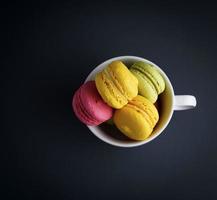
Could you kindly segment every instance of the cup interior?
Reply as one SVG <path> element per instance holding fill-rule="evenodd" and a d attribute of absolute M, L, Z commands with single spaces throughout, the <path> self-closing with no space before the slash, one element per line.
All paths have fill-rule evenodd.
<path fill-rule="evenodd" d="M 121 60 L 127 67 L 129 67 L 134 63 L 138 61 L 142 61 L 151 64 L 156 67 L 156 69 L 160 72 L 163 77 L 165 81 L 166 86 L 165 91 L 161 94 L 159 96 L 156 105 L 157 109 L 158 107 L 159 115 L 159 120 L 152 133 L 147 139 L 142 141 L 138 141 L 132 140 L 128 138 L 115 127 L 115 126 L 104 123 L 98 126 L 87 126 L 91 131 L 94 134 L 100 139 L 107 143 L 108 143 L 115 146 L 124 147 L 132 147 L 141 145 L 146 143 L 149 142 L 155 138 L 165 129 L 169 122 L 172 116 L 173 112 L 174 93 L 173 88 L 170 81 L 167 76 L 162 70 L 162 69 L 155 64 L 143 58 L 132 56 L 119 56 L 121 57 L 116 57 L 108 60 L 97 66 L 88 76 L 85 81 L 94 80 L 97 73 L 101 71 L 106 67 L 113 61 L 117 60 Z"/>

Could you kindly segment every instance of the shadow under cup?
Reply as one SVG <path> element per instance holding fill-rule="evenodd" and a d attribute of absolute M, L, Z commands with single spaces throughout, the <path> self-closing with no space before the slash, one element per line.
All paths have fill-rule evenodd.
<path fill-rule="evenodd" d="M 96 74 L 101 71 L 106 67 L 107 67 L 109 63 L 116 60 L 120 60 L 128 67 L 129 67 L 134 63 L 138 61 L 142 61 L 153 65 L 156 67 L 163 77 L 165 81 L 166 85 L 165 89 L 163 93 L 159 95 L 157 102 L 157 106 L 159 114 L 159 120 L 154 129 L 151 135 L 147 139 L 142 141 L 138 141 L 132 140 L 128 138 L 115 127 L 115 125 L 111 125 L 107 123 L 104 123 L 98 126 L 87 126 L 97 137 L 105 142 L 115 146 L 124 147 L 132 147 L 141 145 L 146 143 L 149 142 L 155 138 L 165 129 L 169 122 L 172 116 L 173 112 L 173 105 L 174 93 L 173 88 L 167 76 L 166 75 L 158 66 L 151 62 L 145 59 L 139 57 L 131 56 L 120 56 L 122 57 L 118 57 L 110 59 L 101 64 L 94 69 L 89 75 L 85 81 L 94 80 Z"/>

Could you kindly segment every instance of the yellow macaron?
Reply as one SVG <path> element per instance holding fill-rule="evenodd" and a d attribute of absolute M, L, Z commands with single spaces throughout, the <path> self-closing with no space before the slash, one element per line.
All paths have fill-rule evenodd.
<path fill-rule="evenodd" d="M 95 80 L 96 86 L 99 93 L 105 102 L 112 107 L 118 109 L 122 108 L 122 107 L 128 103 L 128 101 L 133 99 L 138 93 L 138 81 L 137 79 L 128 69 L 121 61 L 112 61 L 104 70 L 100 72 L 96 75 Z"/>
<path fill-rule="evenodd" d="M 147 99 L 146 98 L 139 95 L 134 98 L 126 105 L 121 109 L 115 111 L 114 117 L 113 118 L 114 122 L 118 129 L 128 137 L 135 140 L 144 140 L 150 136 L 153 130 L 159 119 L 159 115 L 157 110 L 153 103 L 152 103 Z"/>

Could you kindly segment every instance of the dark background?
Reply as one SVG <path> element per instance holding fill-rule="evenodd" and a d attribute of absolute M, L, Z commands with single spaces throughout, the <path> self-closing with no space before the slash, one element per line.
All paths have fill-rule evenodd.
<path fill-rule="evenodd" d="M 4 116 L 4 132 L 2 166 L 3 194 L 5 199 L 149 199 L 217 199 L 217 128 L 216 124 L 217 98 L 217 21 L 216 6 L 212 4 L 199 3 L 195 4 L 187 3 L 155 2 L 151 3 L 143 2 L 80 3 L 71 1 L 58 3 L 50 2 L 19 2 L 2 6 L 2 45 L 4 53 L 2 55 L 3 83 L 5 95 L 2 95 Z M 198 104 L 196 109 L 192 110 L 174 113 L 172 121 L 162 135 L 147 145 L 129 149 L 113 147 L 99 140 L 81 123 L 75 117 L 71 108 L 71 99 L 73 94 L 93 68 L 107 59 L 121 55 L 132 55 L 144 57 L 158 64 L 168 75 L 173 83 L 176 94 L 194 94 L 197 98 Z"/>

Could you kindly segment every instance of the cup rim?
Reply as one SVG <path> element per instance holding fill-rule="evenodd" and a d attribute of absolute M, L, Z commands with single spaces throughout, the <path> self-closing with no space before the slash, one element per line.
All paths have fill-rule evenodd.
<path fill-rule="evenodd" d="M 84 82 L 86 82 L 90 80 L 93 75 L 97 72 L 99 68 L 102 68 L 102 66 L 106 66 L 107 65 L 111 62 L 117 60 L 131 59 L 135 59 L 139 61 L 143 61 L 149 63 L 153 65 L 163 74 L 164 78 L 168 84 L 169 84 L 172 95 L 172 108 L 169 116 L 166 123 L 164 125 L 157 133 L 149 137 L 145 140 L 141 141 L 137 141 L 134 143 L 118 143 L 120 142 L 110 140 L 106 138 L 97 131 L 95 126 L 92 126 L 86 125 L 93 134 L 101 140 L 113 146 L 122 147 L 133 147 L 140 146 L 142 145 L 150 142 L 159 136 L 164 130 L 168 125 L 171 120 L 171 119 L 174 112 L 173 106 L 174 108 L 174 97 L 175 99 L 174 91 L 173 87 L 168 77 L 164 71 L 157 65 L 151 61 L 141 57 L 135 56 L 128 55 L 124 56 L 121 56 L 115 57 L 108 59 L 95 67 L 89 74 L 85 80 Z"/>

